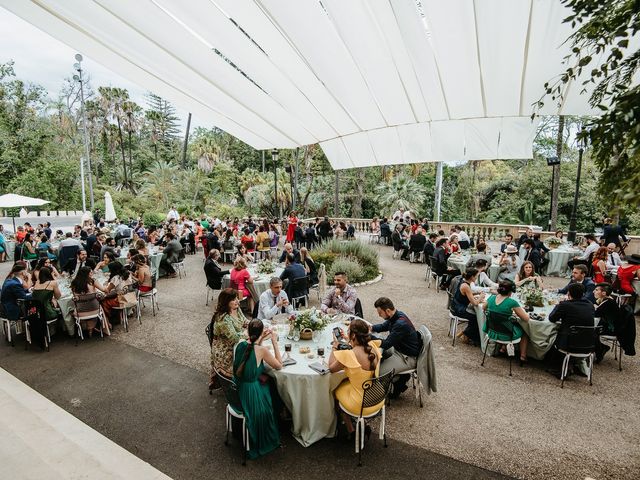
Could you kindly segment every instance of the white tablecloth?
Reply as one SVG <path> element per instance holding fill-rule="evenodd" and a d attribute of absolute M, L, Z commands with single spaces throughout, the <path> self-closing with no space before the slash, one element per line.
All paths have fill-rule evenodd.
<path fill-rule="evenodd" d="M 581 250 L 565 246 L 561 246 L 555 249 L 551 249 L 546 255 L 549 260 L 545 274 L 548 276 L 564 276 L 567 272 L 567 263 L 575 256 L 580 254 Z"/>
<path fill-rule="evenodd" d="M 465 272 L 467 267 L 466 266 L 470 258 L 470 255 L 461 254 L 463 255 L 452 255 L 448 258 L 447 265 L 453 268 L 460 270 L 461 274 Z M 486 273 L 492 281 L 496 282 L 499 272 L 499 268 L 498 259 L 494 257 L 492 260 L 492 264 L 489 267 Z"/>
<path fill-rule="evenodd" d="M 15 250 L 16 243 L 12 240 L 5 240 L 6 250 L 6 257 L 7 261 L 12 262 L 13 262 Z"/>
<path fill-rule="evenodd" d="M 75 320 L 72 314 L 75 307 L 70 288 L 70 283 L 71 279 L 67 277 L 60 277 L 58 280 L 58 284 L 62 294 L 61 298 L 57 300 L 58 305 L 60 308 L 63 316 L 64 326 L 69 336 L 73 336 L 75 332 Z M 108 277 L 104 276 L 101 272 L 94 273 L 94 277 L 100 284 L 105 285 Z"/>
<path fill-rule="evenodd" d="M 341 321 L 327 326 L 322 332 L 317 344 L 311 340 L 295 342 L 291 340 L 280 341 L 280 348 L 282 353 L 286 343 L 292 343 L 291 357 L 298 362 L 294 365 L 286 366 L 281 371 L 269 370 L 268 373 L 275 378 L 280 396 L 292 415 L 293 422 L 292 433 L 298 442 L 307 447 L 324 438 L 331 438 L 335 436 L 337 417 L 335 411 L 333 392 L 346 377 L 344 372 L 332 373 L 321 375 L 308 366 L 311 363 L 322 361 L 317 355 L 317 347 L 324 347 L 325 351 L 324 359 L 327 364 L 331 352 L 332 330 L 337 325 L 346 332 L 347 327 Z M 303 346 L 309 347 L 313 358 L 309 358 L 308 354 L 301 354 L 298 349 Z"/>

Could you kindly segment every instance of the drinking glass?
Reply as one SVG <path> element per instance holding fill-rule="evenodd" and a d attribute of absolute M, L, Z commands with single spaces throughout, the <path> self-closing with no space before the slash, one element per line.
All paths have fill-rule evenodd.
<path fill-rule="evenodd" d="M 285 346 L 285 353 L 287 358 L 291 357 L 290 356 L 290 353 L 292 349 L 292 344 L 290 343 L 286 343 Z"/>
<path fill-rule="evenodd" d="M 293 339 L 296 343 L 297 342 L 300 340 L 300 331 L 297 327 L 296 329 L 295 327 L 293 335 Z"/>
<path fill-rule="evenodd" d="M 316 344 L 318 344 L 320 339 L 320 331 L 316 330 L 315 329 L 312 333 L 312 341 Z"/>

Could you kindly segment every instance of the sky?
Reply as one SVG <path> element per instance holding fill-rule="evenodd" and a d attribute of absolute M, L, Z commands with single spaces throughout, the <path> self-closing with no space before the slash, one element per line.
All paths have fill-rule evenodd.
<path fill-rule="evenodd" d="M 94 90 L 99 86 L 113 86 L 127 89 L 132 100 L 141 105 L 146 106 L 145 96 L 146 90 L 106 68 L 87 56 L 81 51 L 76 50 L 57 40 L 1 7 L 0 9 L 0 63 L 5 63 L 12 59 L 15 63 L 14 68 L 17 78 L 43 86 L 48 92 L 52 99 L 57 98 L 66 78 L 70 78 L 76 73 L 73 66 L 76 61 L 74 57 L 76 53 L 81 53 L 84 58 L 82 63 L 83 73 L 89 75 L 91 85 Z M 186 124 L 188 112 L 174 104 L 183 132 Z M 210 128 L 214 125 L 202 124 L 194 117 L 191 124 L 192 129 L 198 126 Z"/>

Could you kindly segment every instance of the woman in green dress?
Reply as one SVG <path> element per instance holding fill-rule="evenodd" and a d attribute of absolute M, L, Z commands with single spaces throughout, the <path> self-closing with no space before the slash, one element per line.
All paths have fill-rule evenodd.
<path fill-rule="evenodd" d="M 39 272 L 38 279 L 32 290 L 32 299 L 37 301 L 44 305 L 46 314 L 47 320 L 51 320 L 55 319 L 59 316 L 59 312 L 54 308 L 53 301 L 54 297 L 57 301 L 62 295 L 56 280 L 53 279 L 52 270 L 48 267 L 42 267 Z"/>
<path fill-rule="evenodd" d="M 250 322 L 248 328 L 249 340 L 242 341 L 237 345 L 234 356 L 234 380 L 238 387 L 238 391 L 249 433 L 250 443 L 249 458 L 254 459 L 270 452 L 280 446 L 280 441 L 277 421 L 272 404 L 272 400 L 268 384 L 262 383 L 259 378 L 265 369 L 264 362 L 276 370 L 282 369 L 282 360 L 277 341 L 277 335 L 272 334 L 270 330 L 264 328 L 262 321 L 257 319 Z M 263 340 L 270 339 L 275 355 L 262 344 Z"/>
<path fill-rule="evenodd" d="M 529 316 L 516 300 L 510 297 L 515 290 L 515 284 L 509 280 L 503 280 L 498 283 L 497 294 L 489 297 L 484 305 L 484 309 L 489 313 L 494 313 L 500 315 L 500 318 L 509 319 L 509 325 L 505 324 L 506 327 L 511 328 L 511 316 L 515 314 L 519 318 L 524 321 L 529 321 Z M 527 356 L 528 339 L 521 326 L 517 323 L 513 323 L 513 339 L 521 339 L 519 345 L 521 362 L 526 362 Z M 495 340 L 508 341 L 512 339 L 506 334 L 488 330 L 487 322 L 484 323 L 483 330 L 491 340 Z"/>

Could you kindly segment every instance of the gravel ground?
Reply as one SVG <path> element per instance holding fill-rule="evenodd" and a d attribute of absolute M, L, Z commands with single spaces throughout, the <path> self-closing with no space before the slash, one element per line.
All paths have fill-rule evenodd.
<path fill-rule="evenodd" d="M 390 437 L 484 468 L 520 478 L 575 479 L 589 477 L 597 479 L 636 479 L 640 470 L 640 417 L 638 413 L 640 387 L 636 379 L 640 371 L 638 357 L 624 357 L 622 373 L 610 353 L 595 370 L 594 385 L 590 387 L 586 379 L 572 376 L 560 390 L 559 380 L 545 372 L 542 364 L 534 361 L 522 368 L 515 366 L 513 377 L 509 377 L 506 358 L 489 358 L 481 368 L 481 350 L 462 344 L 452 347 L 447 334 L 449 325 L 445 293 L 436 293 L 434 288 L 428 289 L 424 280 L 425 266 L 392 259 L 390 247 L 379 247 L 384 278 L 378 283 L 358 288 L 366 319 L 377 322 L 373 302 L 380 296 L 387 296 L 417 324 L 426 324 L 432 332 L 435 349 L 439 391 L 426 398 L 423 410 L 408 391 L 389 408 L 387 424 Z M 206 308 L 202 254 L 186 258 L 188 277 L 181 279 L 162 279 L 158 282 L 160 310 L 154 319 L 148 305 L 144 313 L 142 325 L 132 324 L 127 334 L 118 327 L 111 338 L 207 373 L 209 366 L 208 346 L 204 331 L 213 311 L 212 303 Z M 558 287 L 567 282 L 563 279 L 545 278 L 546 287 Z M 7 272 L 7 263 L 0 265 L 0 272 Z M 312 296 L 312 305 L 317 305 L 317 299 Z"/>

